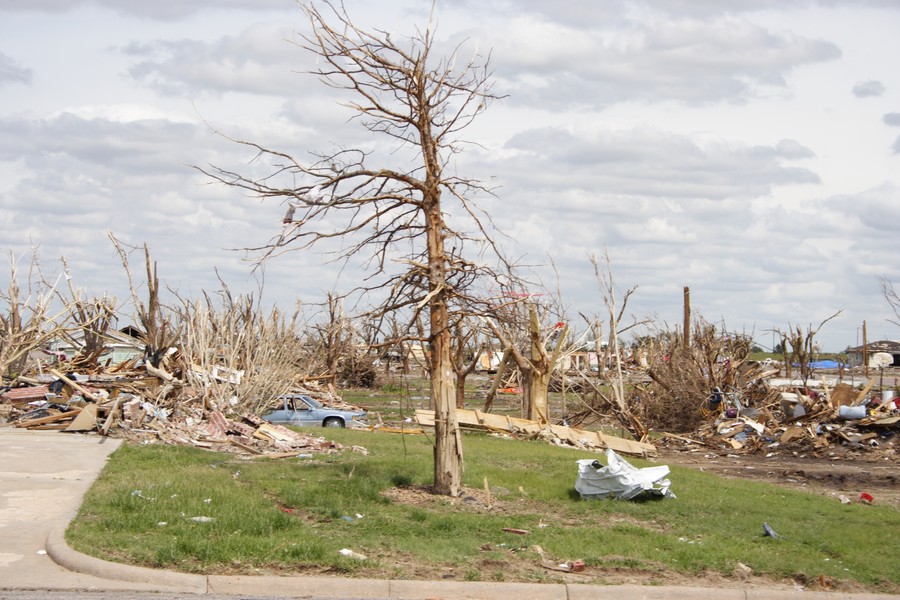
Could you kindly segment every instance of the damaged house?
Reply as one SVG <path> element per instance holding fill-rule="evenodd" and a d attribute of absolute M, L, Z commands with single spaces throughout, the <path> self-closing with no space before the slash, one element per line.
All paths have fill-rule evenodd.
<path fill-rule="evenodd" d="M 868 358 L 869 366 L 877 368 L 882 366 L 895 367 L 900 366 L 900 342 L 887 340 L 868 343 L 864 346 L 860 346 L 847 349 L 850 366 L 860 366 L 864 365 L 864 353 Z M 892 358 L 892 363 L 885 365 L 872 363 L 874 354 L 889 354 Z"/>

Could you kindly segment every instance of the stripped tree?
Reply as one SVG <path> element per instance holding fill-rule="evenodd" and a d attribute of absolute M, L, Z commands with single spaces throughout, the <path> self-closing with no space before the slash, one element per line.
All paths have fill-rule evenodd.
<path fill-rule="evenodd" d="M 525 303 L 510 303 L 502 310 L 498 309 L 496 313 L 503 316 L 497 320 L 485 319 L 486 324 L 501 343 L 522 374 L 525 417 L 543 424 L 549 423 L 549 387 L 552 374 L 559 364 L 569 333 L 569 325 L 563 322 L 558 322 L 548 327 L 543 325 L 550 311 L 546 307 L 542 307 L 541 315 L 537 303 L 529 301 Z M 526 335 L 516 335 L 524 329 Z"/>
<path fill-rule="evenodd" d="M 342 242 L 338 257 L 365 256 L 375 270 L 356 291 L 385 297 L 378 310 L 382 312 L 410 308 L 415 313 L 427 310 L 428 328 L 425 340 L 430 347 L 431 393 L 435 409 L 434 488 L 438 494 L 458 496 L 461 485 L 462 447 L 456 415 L 451 349 L 451 318 L 455 305 L 465 303 L 467 291 L 483 270 L 462 256 L 463 243 L 474 238 L 452 228 L 446 219 L 449 196 L 459 214 L 466 215 L 477 240 L 492 247 L 485 216 L 471 202 L 472 195 L 490 191 L 478 182 L 453 175 L 450 160 L 461 148 L 460 133 L 497 97 L 491 92 L 489 59 L 475 55 L 467 62 L 457 62 L 456 52 L 445 58 L 432 56 L 435 41 L 431 25 L 407 38 L 357 27 L 340 4 L 325 2 L 300 4 L 309 21 L 310 31 L 301 35 L 299 45 L 318 57 L 313 73 L 331 87 L 350 93 L 347 104 L 367 130 L 397 144 L 376 167 L 372 151 L 342 148 L 301 161 L 288 154 L 250 141 L 232 140 L 255 150 L 259 159 L 271 161 L 272 172 L 260 178 L 216 167 L 198 169 L 212 178 L 265 199 L 278 199 L 289 204 L 282 231 L 258 250 L 260 261 L 286 250 L 304 249 L 337 237 Z"/>

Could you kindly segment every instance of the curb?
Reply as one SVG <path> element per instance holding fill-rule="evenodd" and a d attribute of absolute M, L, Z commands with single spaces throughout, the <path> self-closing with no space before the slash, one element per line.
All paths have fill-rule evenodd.
<path fill-rule="evenodd" d="M 70 548 L 65 540 L 65 527 L 56 527 L 48 535 L 45 548 L 49 557 L 57 564 L 71 571 L 94 576 L 100 578 L 153 585 L 158 591 L 204 594 L 208 593 L 207 576 L 186 574 L 110 562 L 83 554 Z"/>
<path fill-rule="evenodd" d="M 884 594 L 843 592 L 814 592 L 798 590 L 755 588 L 712 588 L 669 586 L 563 584 L 361 579 L 308 576 L 237 576 L 195 575 L 110 562 L 83 554 L 70 548 L 64 538 L 65 527 L 56 527 L 49 533 L 45 546 L 48 556 L 57 564 L 71 571 L 107 580 L 137 584 L 142 590 L 149 586 L 156 592 L 228 595 L 279 596 L 334 598 L 354 598 L 362 600 L 508 600 L 515 597 L 536 600 L 801 600 L 889 600 L 900 596 Z"/>

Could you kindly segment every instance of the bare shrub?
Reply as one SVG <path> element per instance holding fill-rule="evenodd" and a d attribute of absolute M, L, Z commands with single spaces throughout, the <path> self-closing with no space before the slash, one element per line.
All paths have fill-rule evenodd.
<path fill-rule="evenodd" d="M 657 431 L 686 432 L 694 430 L 707 419 L 707 401 L 717 388 L 722 391 L 739 390 L 743 386 L 741 365 L 747 358 L 752 342 L 749 336 L 730 334 L 710 323 L 698 321 L 693 324 L 690 346 L 686 347 L 684 337 L 680 332 L 664 332 L 653 338 L 645 339 L 643 349 L 648 357 L 650 383 L 634 387 L 640 402 L 636 406 L 643 422 Z"/>
<path fill-rule="evenodd" d="M 290 390 L 297 381 L 310 374 L 306 369 L 308 350 L 300 333 L 300 311 L 298 306 L 290 316 L 274 308 L 268 312 L 262 310 L 252 295 L 234 297 L 227 288 L 222 293 L 222 306 L 218 308 L 208 294 L 204 293 L 203 300 L 193 301 L 183 300 L 178 312 L 183 326 L 180 349 L 184 379 L 207 404 L 213 402 L 220 408 L 231 411 L 259 413 L 268 408 L 276 397 Z"/>
<path fill-rule="evenodd" d="M 53 312 L 54 291 L 52 286 L 43 284 L 38 272 L 36 254 L 33 252 L 27 275 L 22 285 L 15 255 L 10 251 L 10 271 L 9 282 L 5 290 L 0 289 L 0 376 L 13 379 L 26 370 L 33 351 L 44 348 L 64 330 L 64 324 L 68 308 L 64 307 L 57 312 Z"/>

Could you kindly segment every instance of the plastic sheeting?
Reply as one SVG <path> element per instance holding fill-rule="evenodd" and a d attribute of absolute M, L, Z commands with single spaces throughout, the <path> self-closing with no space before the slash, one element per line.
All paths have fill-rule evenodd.
<path fill-rule="evenodd" d="M 665 465 L 643 468 L 636 468 L 610 449 L 606 449 L 606 456 L 608 465 L 604 466 L 595 460 L 587 459 L 578 460 L 578 473 L 575 488 L 583 498 L 599 498 L 612 497 L 625 500 L 632 499 L 644 493 L 666 497 L 675 498 L 675 494 L 670 489 L 671 482 L 667 479 L 670 469 Z"/>

